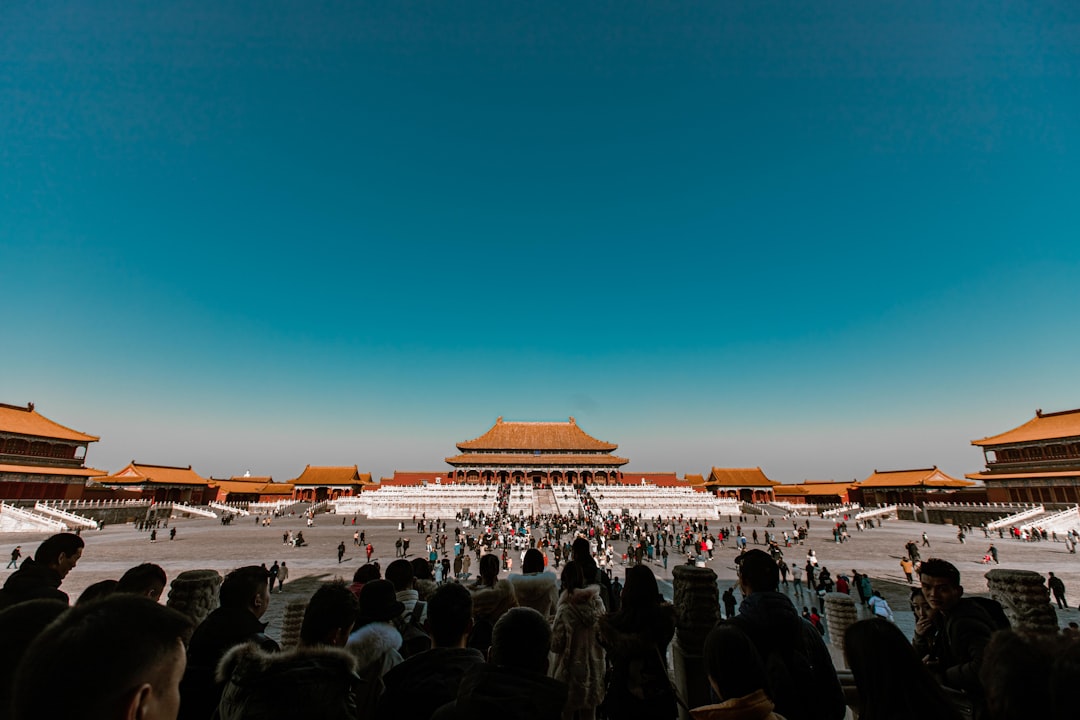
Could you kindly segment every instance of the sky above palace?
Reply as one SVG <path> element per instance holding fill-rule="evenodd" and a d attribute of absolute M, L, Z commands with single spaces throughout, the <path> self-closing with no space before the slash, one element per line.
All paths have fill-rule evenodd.
<path fill-rule="evenodd" d="M 479 436 L 496 420 L 576 420 L 594 437 L 617 443 L 634 470 L 707 473 L 710 466 L 760 466 L 777 481 L 864 478 L 874 470 L 938 466 L 956 477 L 983 468 L 982 453 L 969 442 L 1020 425 L 1035 412 L 1080 408 L 1080 3 L 957 1 L 474 2 L 248 1 L 180 2 L 0 2 L 0 403 L 35 403 L 43 415 L 103 439 L 88 451 L 89 465 L 115 472 L 129 461 L 192 466 L 205 477 L 251 473 L 288 481 L 309 464 L 355 464 L 378 477 L 399 470 L 443 470 L 456 442 Z"/>

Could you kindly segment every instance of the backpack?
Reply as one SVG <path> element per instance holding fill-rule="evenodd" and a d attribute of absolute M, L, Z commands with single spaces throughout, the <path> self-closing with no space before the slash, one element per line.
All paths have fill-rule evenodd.
<path fill-rule="evenodd" d="M 989 617 L 992 622 L 992 627 L 994 631 L 1011 629 L 1011 623 L 1003 608 L 999 602 L 991 598 L 976 596 L 970 596 L 966 598 L 973 602 L 976 606 L 981 608 Z"/>
<path fill-rule="evenodd" d="M 814 714 L 808 715 L 808 705 L 821 693 L 816 684 L 816 676 L 810 660 L 810 651 L 801 627 L 797 637 L 783 637 L 778 643 L 774 637 L 771 642 L 765 642 L 736 616 L 731 622 L 748 636 L 761 654 L 767 680 L 767 691 L 775 706 L 776 712 L 789 720 L 802 720 Z M 817 632 L 824 634 L 824 627 L 814 627 Z M 808 620 L 804 623 L 814 626 Z"/>
<path fill-rule="evenodd" d="M 403 660 L 430 649 L 432 645 L 430 637 L 424 630 L 420 622 L 426 603 L 418 601 L 414 607 L 413 611 L 408 615 L 407 619 L 403 616 L 397 618 L 394 622 L 402 637 L 402 644 L 399 651 Z"/>

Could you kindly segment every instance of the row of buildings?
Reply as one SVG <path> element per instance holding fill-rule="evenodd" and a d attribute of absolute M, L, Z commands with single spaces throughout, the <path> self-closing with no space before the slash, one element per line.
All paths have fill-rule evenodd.
<path fill-rule="evenodd" d="M 446 458 L 446 470 L 426 472 L 398 472 L 377 482 L 356 466 L 332 467 L 308 465 L 299 476 L 283 484 L 268 477 L 205 478 L 189 467 L 166 466 L 133 461 L 114 474 L 86 466 L 87 448 L 100 438 L 74 430 L 39 414 L 32 403 L 25 406 L 0 404 L 0 500 L 63 500 L 138 497 L 191 503 L 272 501 L 282 499 L 321 500 L 356 494 L 383 486 L 431 483 L 530 484 L 537 486 L 572 484 L 647 484 L 687 488 L 753 502 L 781 501 L 820 504 L 859 502 L 865 505 L 934 501 L 1080 503 L 1080 409 L 1054 413 L 1036 412 L 1036 416 L 1016 429 L 971 442 L 984 450 L 986 470 L 955 479 L 937 468 L 877 471 L 863 480 L 850 482 L 810 481 L 785 485 L 767 477 L 761 468 L 713 468 L 708 476 L 667 472 L 623 472 L 630 460 L 615 455 L 618 445 L 596 439 L 579 427 L 572 416 L 568 422 L 507 422 L 500 417 L 484 435 L 457 444 L 457 454 Z"/>

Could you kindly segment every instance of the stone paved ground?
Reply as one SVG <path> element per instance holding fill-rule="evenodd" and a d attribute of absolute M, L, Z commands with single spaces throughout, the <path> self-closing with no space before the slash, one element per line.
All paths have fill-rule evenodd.
<path fill-rule="evenodd" d="M 352 545 L 353 525 L 341 526 L 341 517 L 320 514 L 314 528 L 307 528 L 300 517 L 278 518 L 269 528 L 257 527 L 253 518 L 241 518 L 229 527 L 204 518 L 175 519 L 170 523 L 177 528 L 177 540 L 169 542 L 166 530 L 153 545 L 145 534 L 130 526 L 112 526 L 82 535 L 88 544 L 81 561 L 62 586 L 74 599 L 89 584 L 107 578 L 118 578 L 127 568 L 142 562 L 155 562 L 164 567 L 170 578 L 187 569 L 211 568 L 223 573 L 243 565 L 286 561 L 292 573 L 283 593 L 274 595 L 267 618 L 271 635 L 278 636 L 282 612 L 289 599 L 308 596 L 319 582 L 339 576 L 349 580 L 364 559 L 363 552 Z M 980 561 L 990 542 L 977 529 L 963 546 L 957 541 L 953 527 L 892 520 L 873 530 L 853 533 L 852 541 L 839 545 L 831 541 L 830 523 L 812 518 L 809 539 L 805 547 L 792 547 L 785 552 L 788 563 L 804 565 L 806 550 L 811 546 L 833 575 L 855 569 L 870 575 L 893 607 L 899 626 L 909 634 L 914 624 L 907 600 L 907 587 L 898 563 L 907 539 L 918 539 L 925 529 L 933 547 L 923 550 L 923 557 L 939 556 L 959 566 L 967 593 L 986 593 L 984 574 L 989 568 Z M 1080 621 L 1080 554 L 1069 555 L 1061 542 L 1028 543 L 995 539 L 1002 567 L 1056 573 L 1066 584 L 1071 610 L 1059 612 L 1060 622 Z M 366 531 L 384 568 L 394 557 L 394 541 L 399 535 L 396 521 L 357 519 L 357 527 Z M 717 572 L 721 591 L 735 582 L 734 548 L 718 549 L 710 566 Z M 10 548 L 21 543 L 25 555 L 30 555 L 45 536 L 38 534 L 6 534 L 0 537 L 0 557 L 6 558 Z M 285 530 L 302 530 L 309 545 L 300 549 L 282 546 L 282 535 Z M 412 538 L 411 557 L 423 549 L 424 536 L 408 532 L 408 521 L 405 534 Z M 336 547 L 344 539 L 348 550 L 341 566 L 336 561 Z M 655 563 L 652 567 L 663 581 L 671 578 L 670 571 Z M 763 524 L 751 522 L 747 528 L 764 530 Z M 778 518 L 778 531 L 791 526 Z M 0 583 L 13 571 L 0 571 Z M 661 583 L 670 598 L 670 583 Z M 622 568 L 616 565 L 616 575 L 621 576 Z"/>

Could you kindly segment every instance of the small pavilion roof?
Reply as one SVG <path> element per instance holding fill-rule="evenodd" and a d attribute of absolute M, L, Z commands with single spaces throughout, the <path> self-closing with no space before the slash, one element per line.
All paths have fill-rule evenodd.
<path fill-rule="evenodd" d="M 293 485 L 286 483 L 274 483 L 270 477 L 234 477 L 229 479 L 211 479 L 212 486 L 231 494 L 291 494 Z"/>
<path fill-rule="evenodd" d="M 38 475 L 47 475 L 73 477 L 102 477 L 108 475 L 106 471 L 89 468 L 52 467 L 46 466 L 34 466 L 7 464 L 0 464 L 0 473 L 22 473 Z"/>
<path fill-rule="evenodd" d="M 997 435 L 971 441 L 972 445 L 981 446 L 992 446 L 1037 441 L 1080 437 L 1080 409 L 1069 410 L 1045 414 L 1041 409 L 1036 411 L 1035 417 L 1018 427 Z"/>
<path fill-rule="evenodd" d="M 563 450 L 569 452 L 585 450 L 610 452 L 617 449 L 618 445 L 599 440 L 585 433 L 576 423 L 575 418 L 570 417 L 568 422 L 507 422 L 500 416 L 493 427 L 483 435 L 475 439 L 458 443 L 457 447 L 464 452 L 471 450 Z"/>
<path fill-rule="evenodd" d="M 372 484 L 371 473 L 360 473 L 357 466 L 315 466 L 307 465 L 299 477 L 290 482 L 295 486 L 339 486 L 363 484 Z"/>
<path fill-rule="evenodd" d="M 974 483 L 964 480 L 951 477 L 934 466 L 929 468 L 906 470 L 880 471 L 875 469 L 873 474 L 864 480 L 856 483 L 856 487 L 913 487 L 936 488 L 953 488 L 972 487 Z"/>
<path fill-rule="evenodd" d="M 64 426 L 36 413 L 33 402 L 24 407 L 0 403 L 0 431 L 16 434 L 51 439 L 90 442 L 99 441 L 99 437 L 83 433 Z"/>
<path fill-rule="evenodd" d="M 713 467 L 709 476 L 705 482 L 705 486 L 742 487 L 774 487 L 782 484 L 768 478 L 760 467 L 748 468 L 725 468 Z"/>
<path fill-rule="evenodd" d="M 114 475 L 102 478 L 98 482 L 102 484 L 113 485 L 136 485 L 147 484 L 170 485 L 209 485 L 212 481 L 197 474 L 191 466 L 183 467 L 146 464 L 132 460 L 127 467 Z"/>
<path fill-rule="evenodd" d="M 629 463 L 628 459 L 605 454 L 599 455 L 571 454 L 500 454 L 466 453 L 450 457 L 444 459 L 447 463 L 453 465 L 522 465 L 535 466 L 560 465 L 594 465 L 619 466 Z"/>

